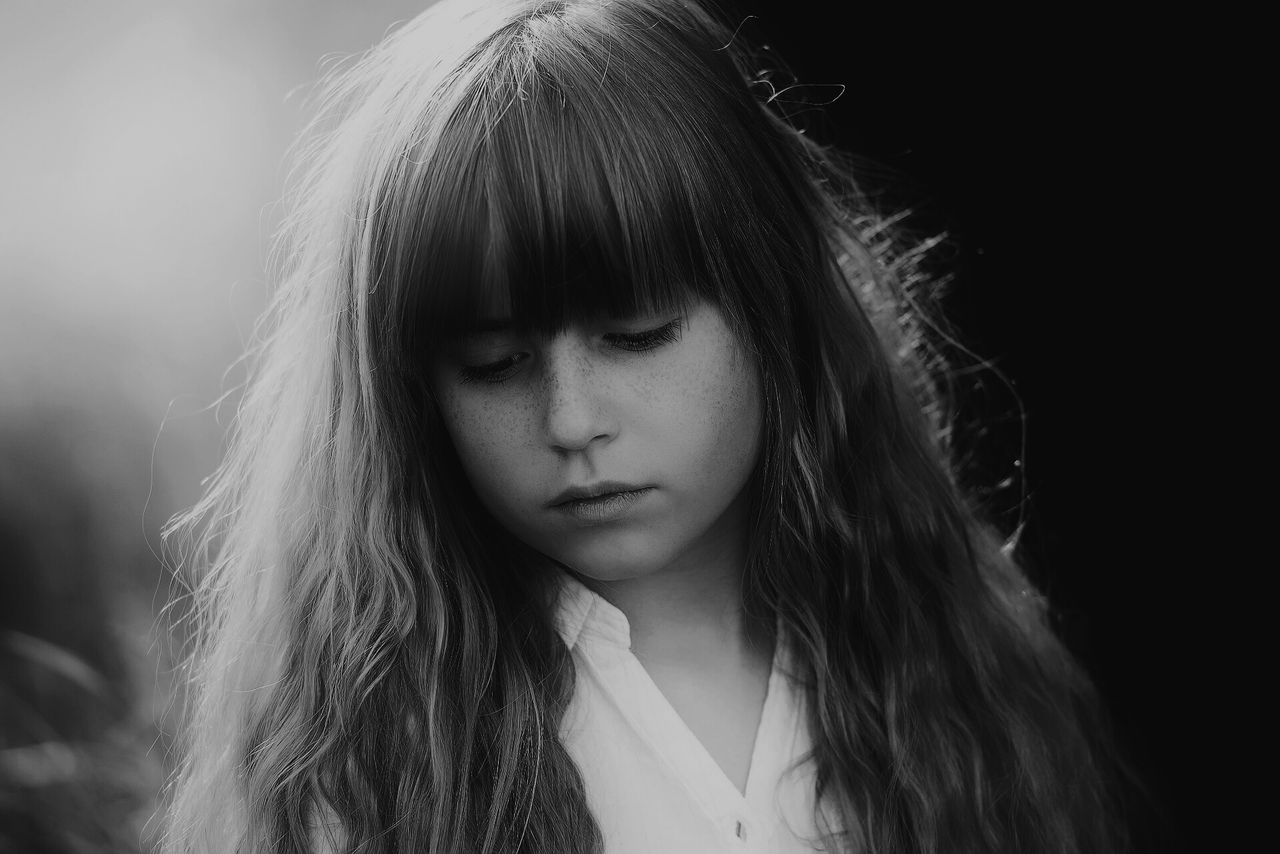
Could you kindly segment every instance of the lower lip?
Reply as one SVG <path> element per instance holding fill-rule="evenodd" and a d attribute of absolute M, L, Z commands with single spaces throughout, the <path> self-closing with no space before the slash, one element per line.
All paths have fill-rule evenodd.
<path fill-rule="evenodd" d="M 633 508 L 645 495 L 652 491 L 651 486 L 637 490 L 613 493 L 589 499 L 574 500 L 557 505 L 553 508 L 582 522 L 593 523 L 604 523 L 620 518 Z"/>

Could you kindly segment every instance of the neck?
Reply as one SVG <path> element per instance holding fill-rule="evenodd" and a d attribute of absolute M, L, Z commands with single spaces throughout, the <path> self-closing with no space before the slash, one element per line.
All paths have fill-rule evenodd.
<path fill-rule="evenodd" d="M 578 575 L 581 581 L 624 613 L 630 626 L 632 651 L 642 662 L 696 669 L 756 664 L 772 658 L 773 626 L 765 620 L 747 617 L 742 606 L 742 583 L 746 561 L 745 528 L 732 518 L 723 518 L 703 540 L 672 563 L 656 571 L 638 577 L 604 581 Z"/>

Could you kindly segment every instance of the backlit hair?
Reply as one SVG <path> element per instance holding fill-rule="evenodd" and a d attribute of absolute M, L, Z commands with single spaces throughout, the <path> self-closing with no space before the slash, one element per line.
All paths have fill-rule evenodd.
<path fill-rule="evenodd" d="M 1104 730 L 1089 683 L 1045 625 L 1045 607 L 997 533 L 958 486 L 948 448 L 943 363 L 928 345 L 926 303 L 913 260 L 861 194 L 843 161 L 777 116 L 739 38 L 696 4 L 682 0 L 518 0 L 437 4 L 331 79 L 307 143 L 280 254 L 280 284 L 227 454 L 201 503 L 173 527 L 190 540 L 199 641 L 189 662 L 193 701 L 167 827 L 169 851 L 593 852 L 602 844 L 576 767 L 556 735 L 575 682 L 573 659 L 552 626 L 552 567 L 489 517 L 468 486 L 427 386 L 425 361 L 441 338 L 498 309 L 545 330 L 585 317 L 708 300 L 720 308 L 755 359 L 764 392 L 764 448 L 753 480 L 745 607 L 779 619 L 799 656 L 821 798 L 841 827 L 830 827 L 829 850 L 880 852 L 1098 852 L 1120 845 L 1107 782 Z"/>

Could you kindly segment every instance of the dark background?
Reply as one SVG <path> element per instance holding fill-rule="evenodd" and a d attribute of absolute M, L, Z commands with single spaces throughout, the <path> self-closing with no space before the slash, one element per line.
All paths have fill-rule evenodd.
<path fill-rule="evenodd" d="M 840 21 L 816 3 L 739 2 L 722 4 L 744 21 L 742 34 L 780 54 L 800 82 L 848 86 L 819 116 L 797 103 L 811 135 L 869 158 L 867 188 L 889 210 L 911 209 L 904 225 L 919 236 L 949 235 L 933 255 L 934 273 L 953 275 L 944 307 L 961 339 L 1010 381 L 1012 390 L 989 372 L 960 414 L 995 425 L 974 450 L 990 483 L 1019 472 L 1010 463 L 1021 458 L 1027 495 L 1021 552 L 1055 608 L 1057 629 L 1094 679 L 1112 716 L 1122 744 L 1159 805 L 1140 816 L 1142 844 L 1151 851 L 1225 840 L 1238 824 L 1214 813 L 1219 799 L 1232 798 L 1205 772 L 1216 735 L 1205 721 L 1202 697 L 1212 692 L 1212 593 L 1196 584 L 1213 571 L 1211 498 L 1190 486 L 1211 463 L 1209 443 L 1192 420 L 1203 416 L 1208 372 L 1202 338 L 1191 333 L 1200 266 L 1196 217 L 1214 215 L 1196 182 L 1195 87 L 1167 51 L 1161 25 L 1079 7 L 996 12 L 858 4 Z M 1012 525 L 1020 494 L 1016 478 L 1012 487 L 991 496 L 990 506 Z M 816 104 L 830 101 L 837 89 L 805 86 L 787 95 Z"/>

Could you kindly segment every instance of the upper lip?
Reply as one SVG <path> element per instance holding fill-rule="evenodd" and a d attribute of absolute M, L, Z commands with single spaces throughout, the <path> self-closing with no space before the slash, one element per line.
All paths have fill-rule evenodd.
<path fill-rule="evenodd" d="M 548 506 L 554 506 L 576 500 L 588 499 L 614 493 L 635 491 L 646 487 L 614 481 L 606 481 L 582 486 L 572 486 L 560 493 L 550 501 Z"/>

